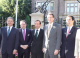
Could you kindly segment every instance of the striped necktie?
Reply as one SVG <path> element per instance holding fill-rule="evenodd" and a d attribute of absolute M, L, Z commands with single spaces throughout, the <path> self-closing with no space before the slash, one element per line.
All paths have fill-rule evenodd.
<path fill-rule="evenodd" d="M 9 36 L 10 32 L 10 27 L 9 27 L 7 32 L 7 36 Z"/>
<path fill-rule="evenodd" d="M 38 30 L 36 30 L 36 34 L 35 35 L 37 40 L 38 34 Z"/>

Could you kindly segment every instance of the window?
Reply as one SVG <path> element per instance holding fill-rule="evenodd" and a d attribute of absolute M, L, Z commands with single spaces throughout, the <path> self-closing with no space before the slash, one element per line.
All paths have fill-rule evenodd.
<path fill-rule="evenodd" d="M 49 11 L 53 11 L 54 9 L 54 2 L 50 2 L 47 7 L 46 9 Z M 37 1 L 36 6 L 41 6 L 45 3 L 43 2 L 38 2 Z M 46 4 L 47 6 L 47 3 Z"/>
<path fill-rule="evenodd" d="M 78 13 L 78 4 L 76 3 L 67 3 L 67 5 L 66 12 L 71 14 Z"/>

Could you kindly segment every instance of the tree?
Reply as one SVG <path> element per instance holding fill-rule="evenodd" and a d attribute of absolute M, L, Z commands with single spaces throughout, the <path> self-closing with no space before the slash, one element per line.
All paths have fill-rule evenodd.
<path fill-rule="evenodd" d="M 15 19 L 15 15 L 16 7 L 15 9 L 16 4 L 16 0 L 1 0 L 0 2 L 1 8 L 2 6 L 2 10 L 1 14 L 4 18 L 4 19 L 10 16 L 14 17 Z M 30 12 L 31 14 L 31 0 L 18 0 L 19 4 L 18 2 L 18 21 L 22 20 L 20 19 L 25 19 L 26 21 L 26 17 L 29 16 Z"/>
<path fill-rule="evenodd" d="M 26 16 L 30 14 L 31 12 L 31 0 L 20 0 L 19 3 L 19 11 L 18 12 L 20 20 L 21 19 L 26 19 Z"/>

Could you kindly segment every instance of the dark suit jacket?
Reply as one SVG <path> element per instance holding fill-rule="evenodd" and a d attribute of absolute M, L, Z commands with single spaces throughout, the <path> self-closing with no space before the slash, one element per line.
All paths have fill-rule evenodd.
<path fill-rule="evenodd" d="M 10 33 L 8 37 L 7 34 L 7 27 L 3 27 L 2 29 L 1 27 L 1 38 L 0 39 L 2 39 L 1 43 L 1 47 L 2 53 L 3 55 L 6 51 L 8 54 L 12 54 L 14 49 L 18 50 L 16 49 L 18 49 L 19 41 L 19 34 L 18 29 L 17 29 L 13 27 L 12 28 L 11 32 Z"/>
<path fill-rule="evenodd" d="M 44 53 L 42 51 L 43 41 L 44 33 L 43 29 L 40 29 L 40 31 L 37 39 L 36 40 L 35 34 L 35 30 L 32 31 L 32 36 L 33 38 L 31 51 L 33 53 Z"/>
<path fill-rule="evenodd" d="M 75 39 L 77 28 L 73 26 L 70 32 L 70 33 L 66 39 L 67 28 L 63 28 L 62 31 L 62 39 L 61 52 L 60 51 L 61 58 L 64 58 L 64 54 L 66 58 L 74 58 L 74 53 L 75 43 Z M 65 50 L 67 50 L 66 54 L 65 51 Z"/>
<path fill-rule="evenodd" d="M 24 40 L 22 32 L 22 29 L 20 27 L 19 32 L 19 50 L 18 48 L 19 53 L 22 53 L 28 51 L 26 50 L 30 50 L 30 48 L 32 40 L 31 30 L 27 29 L 26 30 L 26 38 L 24 42 Z M 29 46 L 28 49 L 25 50 L 20 47 L 20 45 L 28 45 Z"/>

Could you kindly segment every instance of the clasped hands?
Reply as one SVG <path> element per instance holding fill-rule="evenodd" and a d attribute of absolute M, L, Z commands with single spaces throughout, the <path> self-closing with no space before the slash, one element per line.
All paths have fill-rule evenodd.
<path fill-rule="evenodd" d="M 28 45 L 20 45 L 21 48 L 26 49 L 28 48 Z"/>

